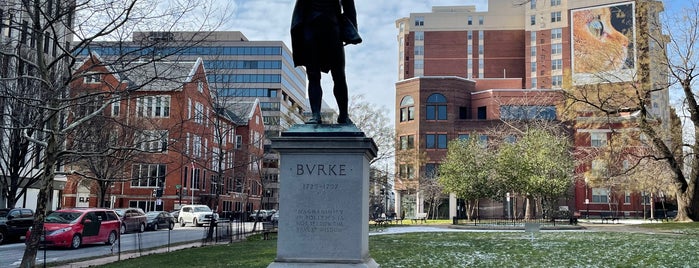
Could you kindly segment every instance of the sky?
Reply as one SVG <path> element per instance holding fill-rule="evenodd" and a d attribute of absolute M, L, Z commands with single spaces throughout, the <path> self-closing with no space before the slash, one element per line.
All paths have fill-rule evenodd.
<path fill-rule="evenodd" d="M 350 96 L 363 94 L 366 100 L 375 105 L 382 106 L 390 112 L 389 118 L 394 119 L 395 90 L 398 74 L 398 53 L 396 20 L 416 12 L 429 12 L 433 6 L 476 5 L 479 11 L 487 9 L 487 0 L 398 0 L 380 1 L 354 0 L 358 15 L 359 32 L 364 42 L 358 45 L 345 47 L 346 59 L 346 72 Z M 231 7 L 233 13 L 220 29 L 228 31 L 241 31 L 250 41 L 273 40 L 282 40 L 289 48 L 291 47 L 289 31 L 294 0 L 234 0 Z M 331 107 L 337 107 L 332 93 L 332 84 L 330 75 L 324 75 L 322 79 L 324 92 L 324 99 Z"/>
<path fill-rule="evenodd" d="M 346 60 L 346 71 L 350 96 L 363 94 L 366 100 L 389 111 L 388 119 L 394 120 L 395 90 L 398 74 L 398 53 L 396 19 L 410 16 L 410 13 L 429 12 L 433 6 L 475 5 L 478 11 L 487 11 L 488 0 L 397 0 L 381 1 L 355 0 L 358 17 L 359 30 L 364 42 L 355 46 L 345 46 Z M 241 31 L 250 41 L 275 40 L 281 40 L 289 47 L 291 46 L 289 31 L 291 16 L 295 0 L 214 0 L 228 7 L 231 13 L 218 30 L 233 31 Z M 324 94 L 324 99 L 331 107 L 337 107 L 332 94 L 332 84 L 330 75 L 324 75 L 322 79 Z M 685 0 L 665 0 L 665 15 L 674 14 L 675 10 L 691 3 Z M 523 0 L 492 0 L 518 2 Z"/>

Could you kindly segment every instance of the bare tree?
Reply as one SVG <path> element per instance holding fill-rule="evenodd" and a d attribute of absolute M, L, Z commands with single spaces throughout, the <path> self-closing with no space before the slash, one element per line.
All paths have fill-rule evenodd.
<path fill-rule="evenodd" d="M 699 132 L 693 132 L 689 140 L 680 142 L 684 149 L 680 151 L 674 134 L 682 130 L 674 128 L 671 116 L 661 116 L 654 107 L 669 88 L 676 88 L 683 93 L 683 108 L 681 115 L 686 113 L 685 122 L 687 127 L 696 128 L 699 124 L 699 105 L 693 89 L 696 85 L 697 70 L 696 65 L 699 59 L 695 52 L 699 43 L 699 9 L 695 0 L 682 10 L 659 17 L 655 15 L 662 10 L 662 3 L 654 1 L 637 1 L 636 6 L 636 40 L 634 47 L 638 54 L 635 72 L 624 76 L 608 71 L 598 71 L 594 69 L 609 65 L 601 61 L 609 61 L 613 56 L 604 54 L 594 55 L 598 62 L 590 61 L 585 64 L 591 73 L 597 73 L 593 78 L 601 83 L 579 85 L 574 83 L 566 87 L 571 89 L 566 91 L 569 103 L 574 111 L 587 112 L 587 118 L 593 116 L 599 119 L 596 123 L 588 120 L 587 127 L 593 128 L 613 124 L 626 115 L 633 115 L 631 122 L 637 125 L 640 132 L 647 137 L 648 143 L 654 150 L 643 150 L 648 153 L 643 158 L 665 162 L 668 171 L 673 174 L 672 182 L 678 205 L 677 221 L 699 221 L 699 163 L 695 156 L 699 147 Z M 578 127 L 585 127 L 582 122 L 578 122 Z M 633 32 L 624 33 L 628 38 Z M 687 163 L 688 173 L 683 167 Z"/>
<path fill-rule="evenodd" d="M 0 58 L 9 66 L 6 72 L 13 74 L 2 78 L 2 101 L 13 105 L 3 107 L 3 128 L 5 134 L 14 135 L 11 140 L 19 142 L 24 148 L 32 148 L 41 165 L 32 166 L 20 164 L 19 169 L 34 169 L 31 174 L 39 188 L 35 221 L 31 235 L 28 239 L 21 267 L 34 267 L 40 237 L 44 231 L 44 220 L 53 190 L 54 176 L 62 170 L 62 163 L 81 153 L 65 146 L 69 136 L 90 120 L 102 114 L 112 103 L 143 85 L 132 85 L 99 95 L 71 95 L 71 85 L 74 81 L 91 78 L 89 73 L 74 73 L 80 54 L 95 41 L 112 38 L 119 41 L 119 33 L 132 32 L 124 29 L 146 24 L 151 27 L 166 28 L 184 24 L 201 25 L 206 23 L 185 20 L 184 15 L 203 3 L 196 1 L 178 1 L 177 6 L 164 9 L 145 8 L 141 4 L 155 6 L 156 2 L 96 0 L 72 1 L 54 1 L 28 0 L 24 1 L 4 1 L 1 8 L 12 13 L 7 26 L 13 37 L 4 42 L 0 51 Z M 99 100 L 91 110 L 77 116 L 69 114 L 81 105 L 92 101 L 96 96 Z M 161 58 L 151 49 L 134 52 L 143 55 L 147 51 L 156 57 L 149 57 L 149 62 Z M 19 147 L 15 155 L 28 154 L 29 150 Z M 19 176 L 15 178 L 9 185 L 19 185 Z M 26 115 L 31 117 L 22 119 L 16 115 Z M 208 19 L 203 13 L 198 19 Z M 71 43 L 73 37 L 79 41 Z M 160 78 L 153 78 L 149 81 L 154 81 Z M 11 125 L 4 122 L 16 122 Z"/>

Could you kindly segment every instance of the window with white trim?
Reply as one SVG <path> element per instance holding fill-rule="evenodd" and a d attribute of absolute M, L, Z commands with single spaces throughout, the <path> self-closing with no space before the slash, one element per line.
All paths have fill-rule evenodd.
<path fill-rule="evenodd" d="M 166 152 L 168 145 L 168 130 L 144 130 L 139 133 L 137 139 L 137 148 L 143 151 L 148 152 Z"/>
<path fill-rule="evenodd" d="M 561 12 L 559 11 L 555 12 L 551 12 L 551 22 L 560 22 L 561 20 Z"/>
<path fill-rule="evenodd" d="M 592 203 L 609 203 L 609 189 L 607 188 L 592 188 Z"/>
<path fill-rule="evenodd" d="M 149 96 L 141 97 L 137 98 L 136 108 L 137 110 L 137 115 L 141 117 L 169 117 L 170 111 L 170 96 L 166 95 L 159 96 Z"/>
<path fill-rule="evenodd" d="M 196 102 L 195 103 L 194 118 L 194 122 L 198 124 L 202 124 L 204 119 L 204 107 L 202 103 Z"/>
<path fill-rule="evenodd" d="M 84 76 L 84 83 L 87 84 L 97 84 L 101 82 L 101 75 L 98 73 L 89 73 Z"/>
<path fill-rule="evenodd" d="M 607 143 L 607 133 L 605 132 L 592 132 L 590 133 L 591 141 L 591 147 L 602 147 L 606 145 Z"/>
<path fill-rule="evenodd" d="M 166 164 L 135 164 L 132 168 L 132 176 L 131 187 L 165 187 Z"/>

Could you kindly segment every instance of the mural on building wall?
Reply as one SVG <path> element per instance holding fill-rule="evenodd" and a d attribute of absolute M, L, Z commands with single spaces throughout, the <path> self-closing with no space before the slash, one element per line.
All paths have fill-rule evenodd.
<path fill-rule="evenodd" d="M 571 10 L 572 54 L 572 72 L 574 84 L 585 84 L 605 82 L 616 82 L 631 81 L 635 72 L 636 57 L 634 48 L 635 38 L 635 9 L 632 1 L 618 4 Z"/>

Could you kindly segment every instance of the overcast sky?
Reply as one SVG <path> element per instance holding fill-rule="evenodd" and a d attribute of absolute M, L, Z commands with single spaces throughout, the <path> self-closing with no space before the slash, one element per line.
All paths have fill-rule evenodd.
<path fill-rule="evenodd" d="M 383 106 L 391 112 L 390 118 L 394 119 L 395 85 L 397 78 L 398 58 L 395 21 L 400 18 L 409 16 L 410 12 L 429 12 L 432 6 L 471 5 L 476 5 L 479 11 L 487 9 L 487 0 L 381 0 L 377 1 L 355 0 L 358 17 L 359 30 L 364 42 L 356 46 L 347 46 L 345 51 L 347 60 L 346 70 L 350 95 L 364 94 L 367 100 L 378 105 Z M 229 21 L 219 30 L 241 31 L 250 41 L 267 40 L 283 40 L 289 48 L 290 42 L 289 30 L 294 0 L 235 0 L 232 7 L 234 12 Z M 331 107 L 336 107 L 331 87 L 331 77 L 323 75 L 324 99 Z"/>

